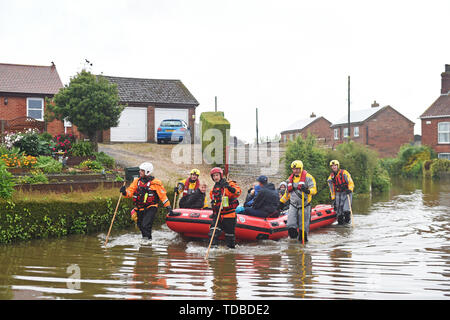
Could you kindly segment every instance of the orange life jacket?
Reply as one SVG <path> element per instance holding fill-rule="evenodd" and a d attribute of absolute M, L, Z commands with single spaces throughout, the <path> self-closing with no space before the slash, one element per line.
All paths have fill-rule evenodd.
<path fill-rule="evenodd" d="M 335 187 L 335 192 L 342 192 L 348 189 L 348 183 L 345 179 L 344 176 L 343 171 L 341 168 L 336 175 L 333 171 L 331 174 L 332 179 L 334 187 Z"/>
<path fill-rule="evenodd" d="M 212 202 L 212 208 L 214 213 L 218 213 L 221 203 L 223 195 L 228 197 L 228 207 L 223 206 L 220 214 L 222 218 L 233 218 L 237 216 L 235 210 L 239 204 L 238 197 L 240 196 L 241 190 L 239 186 L 233 181 L 229 181 L 230 186 L 236 189 L 235 193 L 232 193 L 226 188 L 219 187 L 215 185 L 213 189 L 211 190 L 210 195 Z"/>

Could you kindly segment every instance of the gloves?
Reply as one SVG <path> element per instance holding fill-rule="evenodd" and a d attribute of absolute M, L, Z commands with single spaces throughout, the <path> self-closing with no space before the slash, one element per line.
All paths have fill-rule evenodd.
<path fill-rule="evenodd" d="M 170 205 L 166 207 L 167 210 L 169 215 L 173 215 L 173 210 L 171 206 Z"/>
<path fill-rule="evenodd" d="M 346 189 L 345 191 L 347 195 L 351 194 L 353 192 L 349 189 Z"/>
<path fill-rule="evenodd" d="M 178 188 L 176 185 L 174 188 L 174 193 L 178 193 Z"/>
<path fill-rule="evenodd" d="M 136 224 L 138 219 L 136 211 L 133 209 L 131 212 L 131 218 Z"/>
<path fill-rule="evenodd" d="M 237 190 L 233 187 L 229 185 L 228 181 L 224 178 L 222 179 L 218 182 L 220 187 L 225 188 L 227 188 L 231 193 L 235 193 L 236 191 Z"/>
<path fill-rule="evenodd" d="M 120 193 L 122 193 L 125 197 L 127 195 L 126 191 L 126 187 L 124 186 L 123 185 L 120 189 Z"/>
<path fill-rule="evenodd" d="M 310 192 L 309 188 L 304 184 L 302 184 L 301 191 L 305 193 L 305 194 L 309 194 Z"/>

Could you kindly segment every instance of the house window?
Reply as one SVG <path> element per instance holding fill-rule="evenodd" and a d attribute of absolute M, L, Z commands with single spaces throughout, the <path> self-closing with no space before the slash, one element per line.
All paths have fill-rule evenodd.
<path fill-rule="evenodd" d="M 439 153 L 438 156 L 439 159 L 445 159 L 450 160 L 450 153 Z"/>
<path fill-rule="evenodd" d="M 359 127 L 354 127 L 353 134 L 354 137 L 359 137 Z"/>
<path fill-rule="evenodd" d="M 336 128 L 334 130 L 334 139 L 337 140 L 339 139 L 339 130 L 340 129 Z"/>
<path fill-rule="evenodd" d="M 349 132 L 348 127 L 344 128 L 343 129 L 343 136 L 344 138 L 349 137 Z"/>
<path fill-rule="evenodd" d="M 27 98 L 27 116 L 35 119 L 43 121 L 44 113 L 44 100 L 41 98 Z"/>
<path fill-rule="evenodd" d="M 438 143 L 446 143 L 446 144 L 450 143 L 450 122 L 441 122 L 439 123 L 438 124 Z"/>

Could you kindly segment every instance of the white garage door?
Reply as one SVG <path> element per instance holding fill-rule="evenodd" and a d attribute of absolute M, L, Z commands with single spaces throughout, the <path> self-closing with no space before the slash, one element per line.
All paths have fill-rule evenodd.
<path fill-rule="evenodd" d="M 122 111 L 120 118 L 118 126 L 111 128 L 110 133 L 111 133 L 110 140 L 113 142 L 147 142 L 147 108 L 127 107 Z"/>
<path fill-rule="evenodd" d="M 157 130 L 162 120 L 169 119 L 178 119 L 183 120 L 188 124 L 189 124 L 188 119 L 188 109 L 173 109 L 159 108 L 155 108 L 155 142 L 157 138 Z"/>

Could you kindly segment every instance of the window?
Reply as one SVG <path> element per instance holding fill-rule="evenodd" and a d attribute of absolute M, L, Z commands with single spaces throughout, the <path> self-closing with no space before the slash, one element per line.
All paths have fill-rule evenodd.
<path fill-rule="evenodd" d="M 339 130 L 340 129 L 336 128 L 334 130 L 334 139 L 337 140 L 339 139 Z"/>
<path fill-rule="evenodd" d="M 354 127 L 353 132 L 354 130 L 353 135 L 355 137 L 359 137 L 359 127 Z"/>
<path fill-rule="evenodd" d="M 346 128 L 343 128 L 343 136 L 344 138 L 349 137 L 349 132 L 348 127 L 344 127 Z"/>
<path fill-rule="evenodd" d="M 446 143 L 446 144 L 450 143 L 450 122 L 441 122 L 439 123 L 438 124 L 438 143 Z"/>
<path fill-rule="evenodd" d="M 43 121 L 44 113 L 44 100 L 41 98 L 27 98 L 27 116 L 35 119 Z"/>
<path fill-rule="evenodd" d="M 445 159 L 450 160 L 450 153 L 439 153 L 438 156 L 439 159 Z"/>

